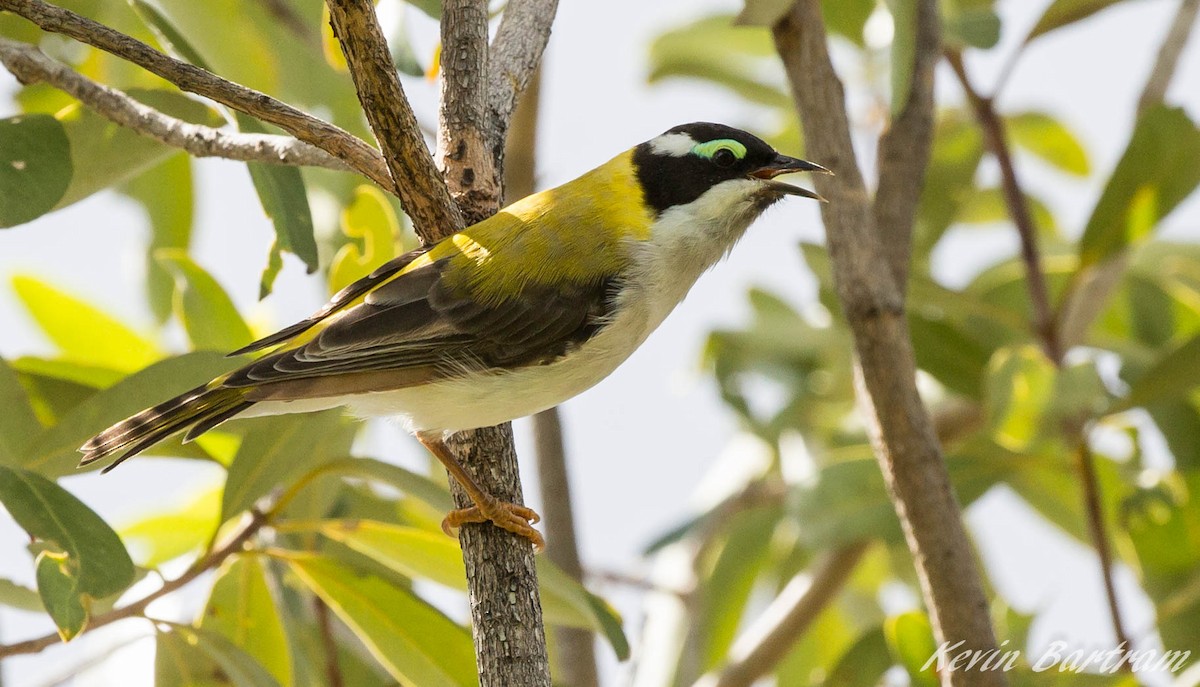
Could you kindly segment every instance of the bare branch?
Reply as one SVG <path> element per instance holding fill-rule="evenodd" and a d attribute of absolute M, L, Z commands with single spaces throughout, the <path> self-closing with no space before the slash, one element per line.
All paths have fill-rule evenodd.
<path fill-rule="evenodd" d="M 832 168 L 837 177 L 816 177 L 817 191 L 830 200 L 822 209 L 837 292 L 855 340 L 860 380 L 859 395 L 875 451 L 913 558 L 938 642 L 958 643 L 963 650 L 994 651 L 997 646 L 976 564 L 935 433 L 915 384 L 915 360 L 900 292 L 891 270 L 878 269 L 887 262 L 851 143 L 843 89 L 830 60 L 819 0 L 798 0 L 773 29 L 776 46 L 783 61 L 804 129 L 808 157 Z M 942 681 L 952 685 L 1006 685 L 1001 672 L 946 670 Z M 921 0 L 926 12 L 936 13 L 936 0 Z M 918 141 L 896 141 L 888 146 L 918 145 Z M 921 177 L 925 169 L 913 169 Z"/>
<path fill-rule="evenodd" d="M 45 82 L 73 96 L 85 106 L 117 124 L 169 146 L 179 148 L 196 157 L 217 157 L 235 160 L 299 166 L 315 166 L 341 171 L 353 171 L 345 162 L 312 145 L 288 136 L 226 132 L 216 128 L 189 123 L 167 115 L 138 101 L 121 91 L 97 83 L 44 54 L 34 46 L 0 38 L 0 62 L 23 83 Z"/>
<path fill-rule="evenodd" d="M 499 160 L 502 154 L 509 120 L 521 94 L 539 65 L 548 41 L 559 0 L 510 0 L 505 10 L 490 49 L 487 93 L 489 114 L 489 135 L 494 154 Z"/>
<path fill-rule="evenodd" d="M 915 217 L 924 184 L 924 172 L 928 164 L 934 127 L 934 71 L 940 56 L 941 22 L 935 5 L 921 1 L 916 7 L 915 46 L 914 65 L 908 92 L 905 96 L 904 105 L 880 140 L 878 147 L 879 180 L 874 205 L 874 217 L 895 282 L 902 292 L 906 290 L 908 266 L 911 256 L 911 240 Z"/>
<path fill-rule="evenodd" d="M 442 5 L 441 24 L 442 50 L 441 57 L 442 83 L 437 161 L 445 177 L 452 196 L 471 224 L 496 213 L 500 199 L 500 184 L 492 147 L 489 143 L 486 82 L 487 72 L 488 7 L 486 2 L 471 0 L 448 0 Z"/>
<path fill-rule="evenodd" d="M 1041 262 L 1035 222 L 1017 176 L 1003 123 L 993 107 L 993 101 L 980 95 L 971 84 L 960 53 L 949 50 L 946 56 L 963 89 L 981 127 L 988 147 L 998 163 L 1001 173 L 1001 181 L 1006 203 L 1020 236 L 1021 255 L 1026 267 L 1027 282 L 1033 310 L 1034 330 L 1048 358 L 1059 362 L 1064 354 Z"/>
<path fill-rule="evenodd" d="M 1180 57 L 1188 41 L 1200 8 L 1200 0 L 1182 0 L 1166 36 L 1159 50 L 1155 64 L 1139 99 L 1138 108 L 1139 114 L 1154 105 L 1162 103 Z"/>
<path fill-rule="evenodd" d="M 757 680 L 772 671 L 793 648 L 798 640 L 843 588 L 868 547 L 866 543 L 858 543 L 829 552 L 810 572 L 802 573 L 793 578 L 751 626 L 747 628 L 730 649 L 728 663 L 716 673 L 710 673 L 696 682 L 696 687 L 749 687 Z"/>
<path fill-rule="evenodd" d="M 363 109 L 384 153 L 384 158 L 394 182 L 386 187 L 400 198 L 403 209 L 413 221 L 416 232 L 426 242 L 435 241 L 462 228 L 464 224 L 420 134 L 421 129 L 404 93 L 377 18 L 372 0 L 328 0 L 332 27 L 344 53 Z"/>
<path fill-rule="evenodd" d="M 152 602 L 185 586 L 203 574 L 220 566 L 226 558 L 241 551 L 249 540 L 268 522 L 269 518 L 257 509 L 252 509 L 246 522 L 229 541 L 196 562 L 177 578 L 166 582 L 158 589 L 135 602 L 89 619 L 83 632 L 88 632 L 126 618 L 141 616 Z M 0 658 L 20 654 L 37 653 L 62 641 L 56 632 L 42 637 L 0 647 Z"/>
<path fill-rule="evenodd" d="M 379 153 L 362 140 L 337 127 L 259 92 L 229 81 L 193 65 L 172 58 L 129 36 L 67 10 L 39 0 L 0 0 L 0 9 L 11 11 L 31 21 L 46 31 L 65 35 L 136 64 L 187 91 L 206 97 L 229 107 L 280 127 L 297 138 L 324 150 L 347 163 L 352 168 L 387 189 L 393 188 L 390 177 Z"/>

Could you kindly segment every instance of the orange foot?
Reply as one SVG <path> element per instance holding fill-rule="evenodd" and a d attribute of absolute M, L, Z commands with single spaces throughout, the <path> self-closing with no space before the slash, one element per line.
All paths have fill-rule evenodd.
<path fill-rule="evenodd" d="M 538 554 L 545 548 L 545 542 L 541 534 L 530 525 L 540 522 L 540 516 L 530 508 L 515 504 L 496 500 L 490 503 L 457 509 L 448 513 L 442 522 L 442 529 L 448 536 L 457 537 L 456 531 L 462 524 L 490 522 L 501 528 L 530 540 Z"/>

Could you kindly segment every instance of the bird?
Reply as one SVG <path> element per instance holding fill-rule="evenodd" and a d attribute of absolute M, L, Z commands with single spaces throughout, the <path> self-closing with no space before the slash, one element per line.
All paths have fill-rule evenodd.
<path fill-rule="evenodd" d="M 498 499 L 479 486 L 445 441 L 452 432 L 500 424 L 556 406 L 602 381 L 636 350 L 682 300 L 700 276 L 727 255 L 762 211 L 789 195 L 824 200 L 815 192 L 774 179 L 782 173 L 829 171 L 820 165 L 782 154 L 757 136 L 723 124 L 696 122 L 675 127 L 620 154 L 574 180 L 516 201 L 496 214 L 428 246 L 393 259 L 342 290 L 309 317 L 229 354 L 259 356 L 244 366 L 111 426 L 82 445 L 80 467 L 117 455 L 104 472 L 167 437 L 183 431 L 185 443 L 230 419 L 346 407 L 358 417 L 396 417 L 445 467 L 474 503 L 448 513 L 442 527 L 451 536 L 462 524 L 488 521 L 529 540 L 538 551 L 544 546 L 534 510 Z"/>

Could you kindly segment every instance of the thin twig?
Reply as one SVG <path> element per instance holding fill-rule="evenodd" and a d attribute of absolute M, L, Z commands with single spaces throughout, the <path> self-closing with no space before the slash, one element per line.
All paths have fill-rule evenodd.
<path fill-rule="evenodd" d="M 227 132 L 213 127 L 194 124 L 172 117 L 140 102 L 121 91 L 95 82 L 43 53 L 35 46 L 0 38 L 0 62 L 23 84 L 44 82 L 74 97 L 85 106 L 113 122 L 169 146 L 181 149 L 196 157 L 217 157 L 235 160 L 299 166 L 315 166 L 341 171 L 353 171 L 345 162 L 314 146 L 289 136 Z"/>
<path fill-rule="evenodd" d="M 1111 620 L 1118 649 L 1124 652 L 1133 650 L 1120 613 L 1113 574 L 1113 563 L 1094 458 L 1087 441 L 1087 432 L 1086 427 L 1081 430 L 1076 450 L 1076 461 L 1082 480 L 1084 503 L 1090 535 L 1098 556 Z M 1120 665 L 1123 670 L 1131 672 L 1131 667 L 1128 661 L 1122 661 Z"/>
<path fill-rule="evenodd" d="M 997 161 L 1001 174 L 1001 183 L 1007 206 L 1020 237 L 1021 255 L 1026 267 L 1027 282 L 1032 306 L 1035 333 L 1048 358 L 1054 361 L 1061 361 L 1063 352 L 1041 261 L 1035 222 L 1018 179 L 1002 121 L 995 111 L 993 100 L 980 95 L 973 86 L 965 69 L 961 53 L 947 50 L 946 57 L 966 95 L 983 132 L 988 148 Z"/>
<path fill-rule="evenodd" d="M 328 0 L 331 24 L 345 56 L 364 113 L 378 141 L 391 176 L 395 180 L 387 187 L 397 195 L 406 214 L 412 219 L 415 231 L 426 241 L 434 241 L 462 228 L 464 224 L 421 136 L 421 130 L 401 85 L 371 0 Z"/>
<path fill-rule="evenodd" d="M 761 677 L 771 672 L 794 647 L 799 639 L 846 584 L 868 547 L 866 542 L 850 545 L 830 552 L 809 572 L 803 572 L 795 576 L 763 612 L 737 640 L 730 649 L 728 663 L 717 672 L 708 674 L 696 683 L 696 687 L 748 687 Z"/>
<path fill-rule="evenodd" d="M 0 0 L 0 10 L 8 10 L 31 21 L 46 31 L 65 35 L 138 65 L 186 91 L 209 98 L 229 107 L 280 127 L 297 138 L 324 150 L 386 189 L 392 189 L 392 183 L 382 158 L 377 151 L 360 139 L 343 130 L 262 93 L 229 81 L 206 70 L 168 56 L 125 34 L 42 0 Z"/>
<path fill-rule="evenodd" d="M 122 619 L 142 615 L 148 606 L 156 600 L 183 587 L 204 573 L 216 568 L 228 557 L 242 550 L 244 546 L 270 519 L 258 509 L 251 509 L 249 518 L 239 531 L 226 543 L 194 563 L 187 571 L 177 578 L 166 582 L 158 589 L 144 597 L 123 607 L 90 618 L 83 632 L 89 632 Z M 57 633 L 0 647 L 0 658 L 20 654 L 36 653 L 61 642 Z"/>
<path fill-rule="evenodd" d="M 832 169 L 838 176 L 816 178 L 817 190 L 830 201 L 821 207 L 838 296 L 854 338 L 860 380 L 859 394 L 872 443 L 911 552 L 938 643 L 948 642 L 969 651 L 998 651 L 975 558 L 932 424 L 915 384 L 916 365 L 901 292 L 890 269 L 879 269 L 888 263 L 875 220 L 875 212 L 856 163 L 842 85 L 831 63 L 819 0 L 798 0 L 773 28 L 776 49 L 782 58 L 805 135 L 807 156 Z M 946 670 L 942 681 L 952 685 L 1004 685 L 1008 681 L 1000 671 Z M 918 43 L 915 52 L 941 51 L 937 43 Z M 936 13 L 936 0 L 919 0 L 928 6 L 924 11 Z M 924 168 L 909 171 L 923 178 Z M 913 67 L 924 63 L 919 56 Z"/>
<path fill-rule="evenodd" d="M 1182 0 L 1166 36 L 1161 45 L 1154 66 L 1141 94 L 1138 104 L 1139 115 L 1150 107 L 1163 102 L 1169 85 L 1177 66 L 1178 61 L 1187 43 L 1200 8 L 1200 0 Z"/>

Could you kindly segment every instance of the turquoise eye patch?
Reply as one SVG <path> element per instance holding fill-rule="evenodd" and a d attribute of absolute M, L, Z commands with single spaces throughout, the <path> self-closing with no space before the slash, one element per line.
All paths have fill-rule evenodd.
<path fill-rule="evenodd" d="M 719 150 L 723 148 L 727 149 L 734 154 L 736 158 L 740 160 L 744 158 L 747 152 L 746 148 L 743 144 L 736 140 L 730 139 L 718 139 L 710 141 L 696 144 L 691 150 L 694 154 L 707 159 L 711 159 L 714 154 Z"/>

